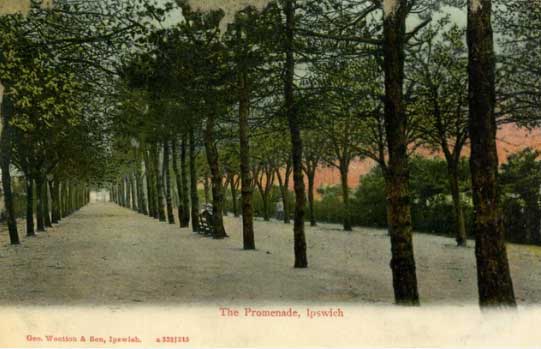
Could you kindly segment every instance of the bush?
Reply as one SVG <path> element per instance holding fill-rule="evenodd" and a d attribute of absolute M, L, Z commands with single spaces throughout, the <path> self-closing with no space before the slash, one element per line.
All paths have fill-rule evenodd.
<path fill-rule="evenodd" d="M 541 190 L 541 161 L 537 160 L 541 153 L 527 149 L 510 157 L 508 162 L 502 166 L 500 175 L 503 195 L 502 203 L 507 240 L 520 243 L 541 243 Z M 413 228 L 417 231 L 454 237 L 455 226 L 454 209 L 448 181 L 447 164 L 444 160 L 415 156 L 410 159 L 410 185 L 411 207 Z M 385 181 L 382 171 L 378 166 L 360 178 L 360 184 L 354 191 L 350 201 L 351 219 L 353 226 L 387 227 Z M 343 222 L 343 209 L 341 189 L 339 185 L 323 187 L 318 190 L 320 198 L 314 204 L 314 210 L 317 221 L 339 224 Z M 463 158 L 459 165 L 459 180 L 461 197 L 467 232 L 472 238 L 473 209 L 468 161 Z M 263 204 L 258 191 L 253 192 L 254 215 L 263 216 Z M 275 216 L 275 204 L 281 199 L 278 187 L 273 187 L 270 203 L 270 217 Z M 289 191 L 290 212 L 293 216 L 294 204 L 294 193 Z M 231 196 L 228 190 L 226 207 L 231 212 Z M 310 219 L 307 213 L 306 220 Z"/>
<path fill-rule="evenodd" d="M 343 223 L 343 208 L 341 190 L 339 186 L 327 186 L 319 189 L 318 192 L 320 195 L 320 200 L 315 200 L 314 205 L 314 214 L 316 218 L 316 221 L 319 221 L 331 223 Z M 306 209 L 308 213 L 308 208 L 306 208 Z M 306 219 L 309 219 L 308 215 Z"/>
<path fill-rule="evenodd" d="M 26 196 L 24 178 L 12 177 L 12 188 L 14 204 L 15 214 L 17 218 L 24 218 L 26 215 Z M 4 222 L 5 219 L 4 204 L 2 192 L 0 192 L 0 198 L 1 202 L 2 212 L 0 212 L 0 221 Z"/>
<path fill-rule="evenodd" d="M 276 217 L 276 204 L 282 201 L 281 193 L 278 186 L 273 186 L 269 195 L 269 204 L 268 202 L 269 217 L 272 218 Z M 259 191 L 255 187 L 252 198 L 253 211 L 255 217 L 263 217 L 264 207 L 262 197 Z M 228 189 L 225 196 L 225 212 L 233 212 L 232 198 L 231 191 Z M 288 200 L 290 211 L 290 216 L 292 219 L 293 215 L 295 202 L 294 193 L 288 191 Z M 239 214 L 241 214 L 241 193 L 239 188 L 238 194 L 237 192 L 238 208 Z"/>
<path fill-rule="evenodd" d="M 506 238 L 510 241 L 524 243 L 541 243 L 541 209 L 540 205 L 541 197 L 541 161 L 537 159 L 541 156 L 541 152 L 527 148 L 522 151 L 510 156 L 507 163 L 502 165 L 502 169 L 500 176 L 501 191 L 504 197 L 503 202 L 504 221 L 506 230 Z"/>
<path fill-rule="evenodd" d="M 352 199 L 351 205 L 352 223 L 359 226 L 382 227 L 387 227 L 385 181 L 381 169 L 378 167 L 373 169 L 370 173 L 361 177 L 360 185 L 357 188 Z"/>

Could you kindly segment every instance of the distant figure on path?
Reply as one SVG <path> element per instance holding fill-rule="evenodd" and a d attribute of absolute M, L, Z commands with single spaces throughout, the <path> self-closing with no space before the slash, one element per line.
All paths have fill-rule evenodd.
<path fill-rule="evenodd" d="M 284 218 L 284 206 L 282 201 L 278 201 L 276 205 L 276 219 L 281 220 L 285 219 Z"/>

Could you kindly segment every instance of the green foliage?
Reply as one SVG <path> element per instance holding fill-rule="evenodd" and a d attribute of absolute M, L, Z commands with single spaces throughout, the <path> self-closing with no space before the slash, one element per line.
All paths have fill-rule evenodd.
<path fill-rule="evenodd" d="M 508 162 L 502 165 L 502 169 L 500 177 L 500 182 L 502 186 L 503 200 L 503 206 L 506 222 L 506 237 L 512 241 L 530 243 L 541 243 L 541 233 L 540 229 L 541 215 L 541 160 L 539 160 L 541 152 L 527 147 L 526 149 L 509 157 Z"/>
<path fill-rule="evenodd" d="M 320 199 L 314 202 L 314 214 L 317 220 L 322 222 L 337 223 L 343 223 L 344 207 L 342 198 L 342 194 L 340 186 L 328 186 L 319 189 L 318 192 Z"/>
<path fill-rule="evenodd" d="M 269 216 L 272 218 L 276 218 L 276 204 L 282 201 L 280 191 L 278 186 L 273 186 L 269 194 Z M 264 207 L 262 198 L 260 194 L 255 190 L 252 201 L 254 213 L 254 216 L 263 217 Z M 225 208 L 226 212 L 233 213 L 232 196 L 230 190 L 226 190 L 226 199 Z M 294 197 L 294 193 L 290 191 L 288 194 L 288 200 L 290 207 L 293 207 L 295 201 Z M 237 194 L 238 206 L 239 214 L 241 214 L 241 206 L 240 199 L 241 201 L 240 190 Z M 291 216 L 294 212 L 290 212 Z"/>
<path fill-rule="evenodd" d="M 498 72 L 498 106 L 500 118 L 508 122 L 514 122 L 529 127 L 538 127 L 541 120 L 540 104 L 541 98 L 541 76 L 539 72 L 539 63 L 541 56 L 541 7 L 538 1 L 509 0 L 496 3 L 494 7 L 495 29 L 498 34 L 498 47 L 501 48 L 501 54 L 497 56 L 499 61 Z"/>
<path fill-rule="evenodd" d="M 385 180 L 380 167 L 375 167 L 371 172 L 361 177 L 360 185 L 356 189 L 352 205 L 353 223 L 362 226 L 387 227 L 385 188 Z"/>
<path fill-rule="evenodd" d="M 453 236 L 454 221 L 452 200 L 448 188 L 447 166 L 444 160 L 424 158 L 416 155 L 411 160 L 410 192 L 412 200 L 412 213 L 414 228 L 417 231 Z M 380 167 L 375 167 L 367 174 L 361 177 L 360 185 L 355 190 L 351 205 L 351 220 L 355 226 L 387 227 L 385 184 L 383 173 Z M 318 220 L 329 222 L 338 223 L 342 221 L 341 196 L 338 187 L 328 187 L 321 191 L 321 199 L 314 204 Z M 468 227 L 470 223 L 472 211 L 471 200 L 468 195 L 469 187 L 468 165 L 466 160 L 461 160 L 460 165 L 460 184 Z"/>

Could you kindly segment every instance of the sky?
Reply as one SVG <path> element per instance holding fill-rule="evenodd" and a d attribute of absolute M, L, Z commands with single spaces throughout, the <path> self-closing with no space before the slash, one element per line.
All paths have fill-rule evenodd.
<path fill-rule="evenodd" d="M 244 8 L 249 5 L 253 5 L 261 9 L 269 0 L 190 0 L 190 3 L 193 7 L 205 10 L 221 8 L 226 12 L 226 16 L 225 20 L 221 25 L 224 29 L 227 23 L 231 22 L 234 17 L 235 12 Z M 466 8 L 460 9 L 454 7 L 444 6 L 442 12 L 451 16 L 452 22 L 456 23 L 460 26 L 466 26 L 467 21 Z M 172 12 L 164 25 L 173 25 L 182 20 L 182 14 L 180 9 L 176 9 L 173 13 Z M 158 3 L 163 5 L 171 0 L 158 0 Z M 415 20 L 410 25 L 415 26 Z"/>

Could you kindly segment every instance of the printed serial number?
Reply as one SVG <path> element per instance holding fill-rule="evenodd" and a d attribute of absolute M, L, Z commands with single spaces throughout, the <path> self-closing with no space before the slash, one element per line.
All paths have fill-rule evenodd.
<path fill-rule="evenodd" d="M 187 336 L 161 336 L 163 337 L 158 337 L 156 340 L 157 343 L 188 343 L 190 340 L 191 339 Z"/>

